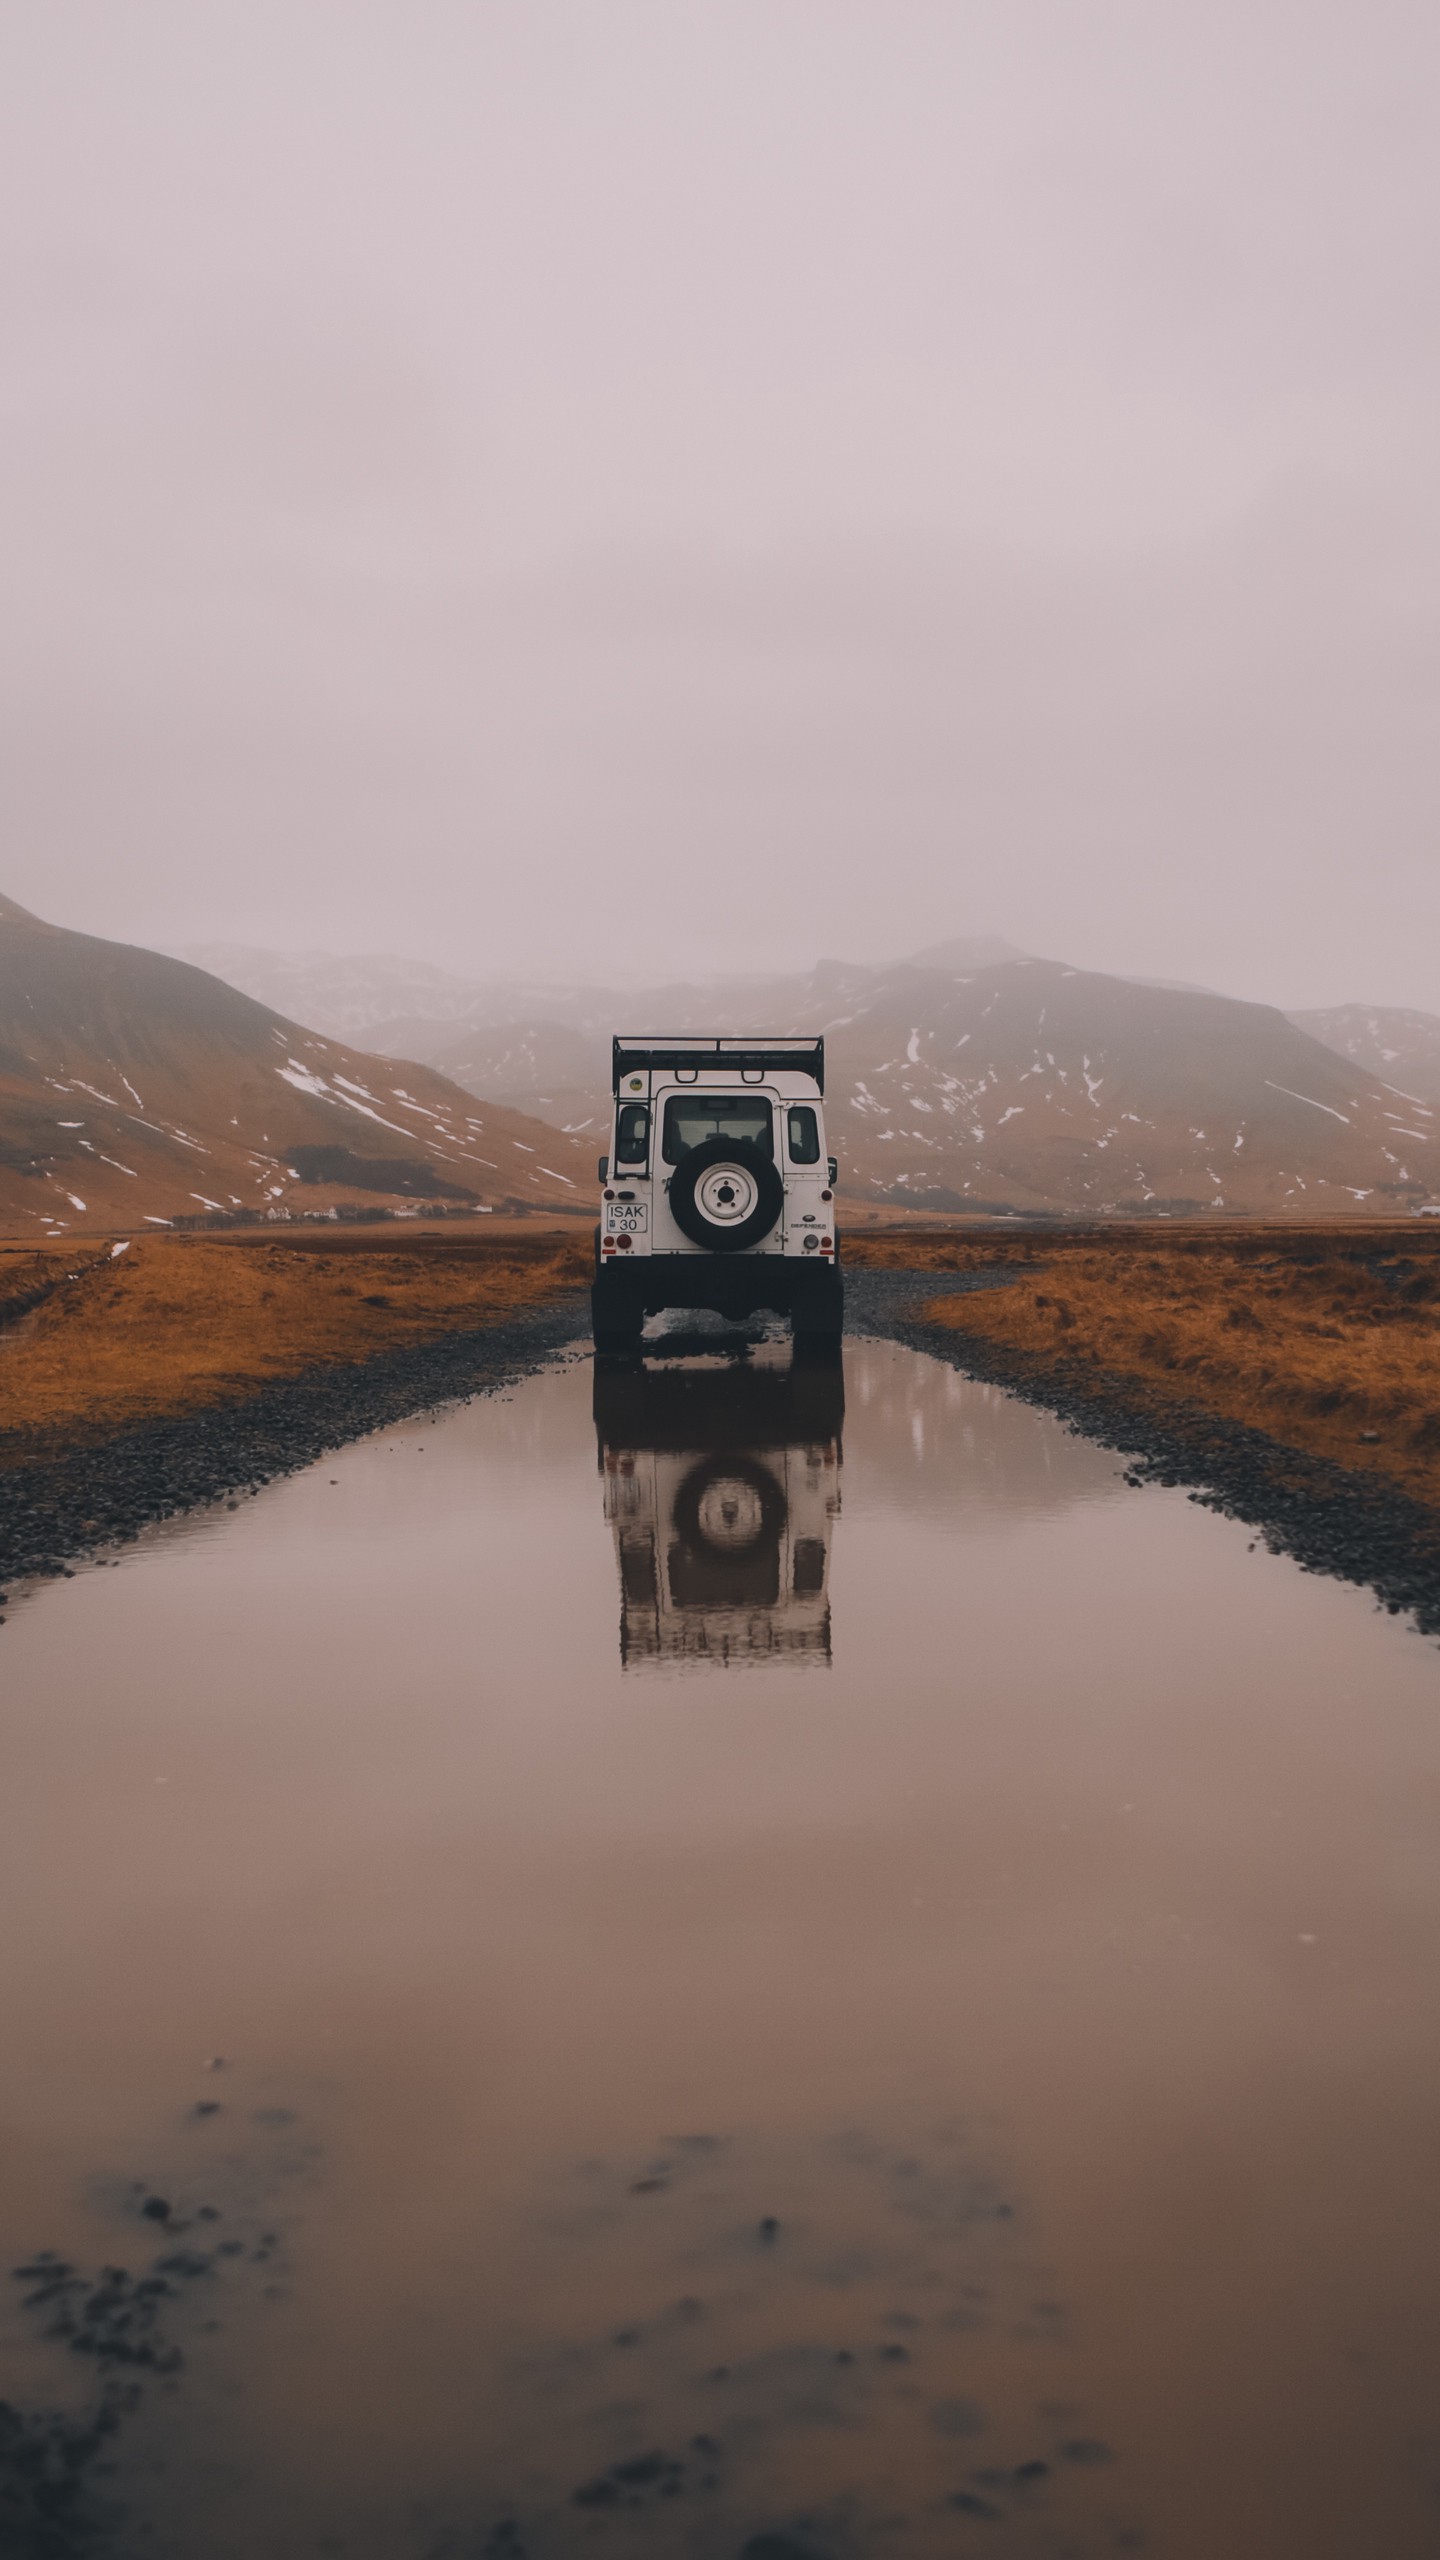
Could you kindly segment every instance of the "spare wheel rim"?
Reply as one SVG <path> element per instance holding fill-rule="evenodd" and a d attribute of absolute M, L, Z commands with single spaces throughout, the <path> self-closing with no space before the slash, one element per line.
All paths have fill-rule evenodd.
<path fill-rule="evenodd" d="M 696 1186 L 695 1197 L 697 1208 L 708 1223 L 723 1230 L 737 1226 L 753 1215 L 759 1202 L 759 1187 L 753 1175 L 743 1165 L 721 1162 L 706 1168 Z"/>

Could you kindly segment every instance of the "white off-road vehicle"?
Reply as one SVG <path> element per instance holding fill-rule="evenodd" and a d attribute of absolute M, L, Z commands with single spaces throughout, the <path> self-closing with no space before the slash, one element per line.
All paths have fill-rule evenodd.
<path fill-rule="evenodd" d="M 834 1348 L 841 1334 L 843 1297 L 834 1209 L 836 1162 L 826 1154 L 823 1120 L 824 1044 L 820 1038 L 615 1037 L 612 1046 L 614 1113 L 611 1151 L 599 1161 L 602 1192 L 592 1303 L 596 1351 L 619 1354 L 634 1349 L 646 1314 L 674 1308 L 709 1309 L 734 1319 L 766 1309 L 789 1315 L 797 1346 Z"/>

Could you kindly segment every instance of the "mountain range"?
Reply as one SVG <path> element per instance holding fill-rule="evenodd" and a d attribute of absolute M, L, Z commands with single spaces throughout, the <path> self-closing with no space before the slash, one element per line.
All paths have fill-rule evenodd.
<path fill-rule="evenodd" d="M 593 1149 L 547 1125 L 477 1099 L 420 1063 L 404 1067 L 317 1034 L 203 971 L 162 954 L 54 927 L 0 897 L 0 1218 L 12 1228 L 59 1233 L 79 1223 L 168 1223 L 178 1218 L 353 1206 L 551 1208 L 587 1200 L 593 1187 Z"/>
<path fill-rule="evenodd" d="M 1440 1018 L 1419 1010 L 1352 1005 L 1297 1013 L 1289 1017 L 1298 1027 L 1375 1076 L 1440 1111 Z"/>
<path fill-rule="evenodd" d="M 304 959 L 308 1013 L 325 1022 L 365 1000 L 369 1042 L 384 1053 L 423 1060 L 467 1090 L 548 1121 L 572 1135 L 599 1139 L 608 1113 L 608 1040 L 612 1029 L 824 1030 L 830 1058 L 829 1127 L 848 1194 L 878 1205 L 1035 1211 L 1376 1211 L 1425 1205 L 1440 1187 L 1432 1113 L 1440 1113 L 1440 1019 L 1360 1006 L 1300 1016 L 1180 984 L 1134 980 L 1039 959 L 993 937 L 961 937 L 879 967 L 825 961 L 809 973 L 630 989 L 470 982 L 448 977 L 434 993 L 388 1021 L 383 1006 L 406 963 Z M 296 985 L 268 975 L 264 954 L 246 955 L 252 992 Z"/>
<path fill-rule="evenodd" d="M 825 962 L 800 975 L 626 989 L 473 982 L 417 962 L 211 950 L 248 979 L 243 990 L 191 962 L 58 930 L 0 900 L 0 1216 L 57 1227 L 82 1217 L 149 1218 L 352 1204 L 588 1207 L 608 1113 L 610 1033 L 619 1030 L 824 1031 L 830 1072 L 826 1116 L 846 1198 L 878 1209 L 1103 1214 L 1390 1212 L 1420 1209 L 1440 1196 L 1440 1020 L 1360 1005 L 1298 1017 L 1194 987 L 1134 980 L 1039 959 L 988 938 L 945 942 L 892 965 Z M 364 1031 L 364 1050 L 333 1032 L 341 1018 Z"/>

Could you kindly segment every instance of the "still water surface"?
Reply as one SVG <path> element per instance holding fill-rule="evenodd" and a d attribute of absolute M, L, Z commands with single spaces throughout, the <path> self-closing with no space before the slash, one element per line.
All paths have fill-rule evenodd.
<path fill-rule="evenodd" d="M 0 2239 L 8 2265 L 48 2246 L 81 2271 L 172 2261 L 152 2336 L 179 2370 L 98 2366 L 143 2390 L 116 2439 L 114 2549 L 164 2560 L 481 2560 L 481 2554 L 702 2556 L 1166 2553 L 1173 2560 L 1407 2560 L 1440 2544 L 1440 1655 L 1357 1592 L 1309 1578 L 1174 1492 L 1126 1487 L 1118 1461 L 1001 1394 L 898 1346 L 848 1345 L 844 1386 L 770 1351 L 599 1378 L 578 1357 L 495 1399 L 388 1433 L 21 1603 L 0 1635 Z M 10 2288 L 0 2327 L 0 2398 L 79 2407 L 96 2376 Z"/>

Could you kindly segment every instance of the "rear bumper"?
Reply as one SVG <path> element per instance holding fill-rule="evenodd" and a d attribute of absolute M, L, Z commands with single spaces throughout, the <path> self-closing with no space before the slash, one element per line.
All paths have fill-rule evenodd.
<path fill-rule="evenodd" d="M 730 1318 L 772 1310 L 818 1330 L 839 1329 L 843 1305 L 843 1282 L 838 1268 L 778 1255 L 717 1255 L 705 1254 L 607 1258 L 597 1280 L 606 1297 L 648 1315 L 673 1308 L 709 1310 Z"/>

